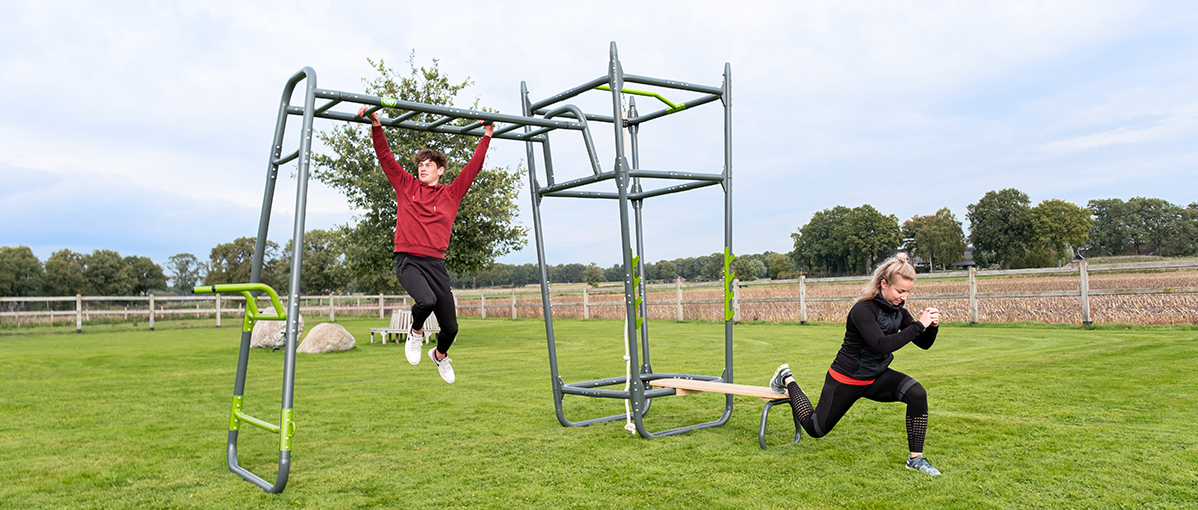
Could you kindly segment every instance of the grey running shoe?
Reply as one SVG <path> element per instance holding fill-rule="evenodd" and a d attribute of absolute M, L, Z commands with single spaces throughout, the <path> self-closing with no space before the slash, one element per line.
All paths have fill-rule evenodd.
<path fill-rule="evenodd" d="M 436 347 L 434 347 L 428 351 L 428 355 L 436 366 L 441 377 L 444 381 L 450 384 L 455 383 L 455 374 L 451 364 L 451 359 L 447 357 L 438 361 L 435 354 L 436 350 Z"/>
<path fill-rule="evenodd" d="M 921 471 L 931 476 L 937 476 L 941 474 L 940 471 L 933 467 L 927 459 L 923 455 L 919 455 L 908 459 L 906 463 L 906 468 Z"/>
<path fill-rule="evenodd" d="M 770 387 L 774 392 L 782 394 L 787 393 L 785 379 L 792 376 L 791 370 L 789 368 L 788 364 L 781 364 L 776 370 L 770 382 Z"/>
<path fill-rule="evenodd" d="M 415 365 L 419 364 L 421 348 L 423 343 L 423 335 L 415 333 L 416 332 L 411 329 L 407 335 L 405 346 L 405 355 L 410 364 Z"/>

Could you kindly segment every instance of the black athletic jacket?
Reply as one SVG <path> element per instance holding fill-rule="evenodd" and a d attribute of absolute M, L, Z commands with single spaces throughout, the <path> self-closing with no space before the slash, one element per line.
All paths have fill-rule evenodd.
<path fill-rule="evenodd" d="M 925 350 L 931 347 L 936 337 L 938 327 L 925 328 L 920 322 L 916 321 L 902 305 L 896 306 L 889 303 L 879 294 L 874 299 L 858 302 L 851 308 L 846 321 L 846 332 L 843 344 L 831 366 L 832 370 L 857 380 L 872 380 L 886 370 L 893 359 L 893 352 L 911 342 Z"/>

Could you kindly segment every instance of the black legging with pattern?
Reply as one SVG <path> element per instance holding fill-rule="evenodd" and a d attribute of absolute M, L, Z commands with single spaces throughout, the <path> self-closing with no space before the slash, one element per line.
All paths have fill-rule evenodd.
<path fill-rule="evenodd" d="M 907 404 L 906 420 L 909 448 L 910 452 L 922 452 L 926 431 L 928 415 L 927 393 L 919 383 L 909 376 L 888 368 L 869 385 L 852 385 L 839 382 L 829 373 L 825 375 L 825 381 L 817 407 L 813 409 L 809 400 L 796 383 L 792 382 L 787 386 L 796 425 L 803 428 L 810 436 L 818 438 L 829 433 L 856 401 L 862 397 L 879 402 L 903 402 Z"/>

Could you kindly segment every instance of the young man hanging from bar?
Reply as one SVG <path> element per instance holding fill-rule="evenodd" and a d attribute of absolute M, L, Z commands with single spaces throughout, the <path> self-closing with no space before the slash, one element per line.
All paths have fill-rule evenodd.
<path fill-rule="evenodd" d="M 413 158 L 417 171 L 415 176 L 405 171 L 392 154 L 377 113 L 371 113 L 373 145 L 381 167 L 396 192 L 397 214 L 394 247 L 396 277 L 405 290 L 414 300 L 412 307 L 412 328 L 407 335 L 405 354 L 410 364 L 416 365 L 420 363 L 424 321 L 434 313 L 441 328 L 437 338 L 437 345 L 427 352 L 442 379 L 452 384 L 456 379 L 447 353 L 458 332 L 455 306 L 444 258 L 459 205 L 481 169 L 493 132 L 492 123 L 484 123 L 485 133 L 472 157 L 455 180 L 448 185 L 439 183 L 447 161 L 444 152 L 423 148 Z M 363 106 L 358 113 L 359 117 L 365 115 L 367 108 Z"/>

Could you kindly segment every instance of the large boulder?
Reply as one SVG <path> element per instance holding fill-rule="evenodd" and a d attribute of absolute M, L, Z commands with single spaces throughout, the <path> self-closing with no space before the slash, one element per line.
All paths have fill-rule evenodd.
<path fill-rule="evenodd" d="M 286 322 L 275 320 L 260 320 L 255 323 L 252 333 L 251 340 L 251 348 L 282 348 L 286 343 Z M 302 316 L 299 316 L 297 338 L 301 338 L 304 331 L 304 320 Z"/>
<path fill-rule="evenodd" d="M 354 349 L 356 345 L 355 339 L 343 326 L 332 323 L 322 323 L 314 327 L 295 351 L 301 353 L 321 353 L 343 351 Z"/>

